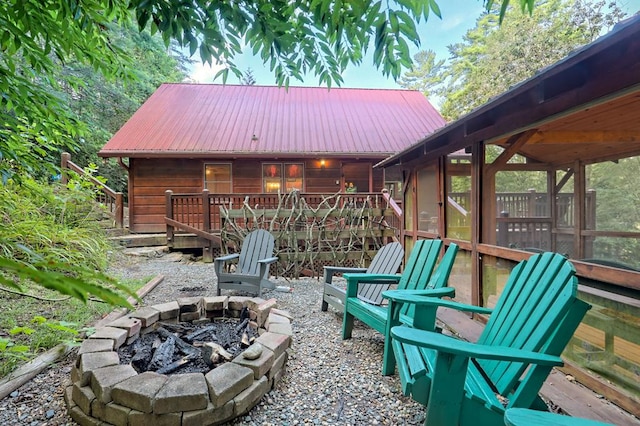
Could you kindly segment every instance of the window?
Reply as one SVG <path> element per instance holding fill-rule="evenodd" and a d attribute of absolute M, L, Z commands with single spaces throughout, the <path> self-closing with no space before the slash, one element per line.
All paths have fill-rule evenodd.
<path fill-rule="evenodd" d="M 213 193 L 232 193 L 231 164 L 225 163 L 213 163 L 211 164 L 205 164 L 205 173 L 204 188 L 207 189 Z"/>
<path fill-rule="evenodd" d="M 262 169 L 263 181 L 263 191 L 266 193 L 272 193 L 283 192 L 287 193 L 293 190 L 303 190 L 303 163 L 263 163 Z"/>

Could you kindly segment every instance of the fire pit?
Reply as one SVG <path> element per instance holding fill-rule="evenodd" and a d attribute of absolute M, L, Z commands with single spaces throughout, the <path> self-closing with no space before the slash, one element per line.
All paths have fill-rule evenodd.
<path fill-rule="evenodd" d="M 113 425 L 213 425 L 223 423 L 248 412 L 283 377 L 292 335 L 291 316 L 286 312 L 277 309 L 275 299 L 265 300 L 258 298 L 220 296 L 204 298 L 185 298 L 163 304 L 142 308 L 99 329 L 82 344 L 71 377 L 71 384 L 65 389 L 65 400 L 70 416 L 80 425 L 94 425 L 103 421 Z M 150 359 L 134 361 L 136 351 L 129 349 L 153 333 L 166 334 L 164 353 L 173 353 L 154 371 L 141 372 L 140 364 L 150 364 Z M 245 338 L 237 355 L 233 356 L 233 350 L 227 351 L 218 342 L 206 341 L 206 334 L 215 328 L 219 321 L 231 322 L 229 318 L 238 318 L 230 325 L 235 330 L 241 331 Z M 177 337 L 173 332 L 178 328 L 191 330 L 188 338 Z M 210 366 L 200 372 L 203 362 L 192 362 L 197 356 L 204 355 L 203 361 Z"/>

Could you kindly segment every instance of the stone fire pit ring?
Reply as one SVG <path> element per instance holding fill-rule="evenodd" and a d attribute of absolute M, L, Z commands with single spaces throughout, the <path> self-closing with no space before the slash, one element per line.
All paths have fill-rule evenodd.
<path fill-rule="evenodd" d="M 81 344 L 71 375 L 71 382 L 65 389 L 64 397 L 70 417 L 80 425 L 110 424 L 115 426 L 158 425 L 176 426 L 185 425 L 217 425 L 247 413 L 280 381 L 284 374 L 292 339 L 292 317 L 285 311 L 279 310 L 275 299 L 264 300 L 260 298 L 219 296 L 180 298 L 175 301 L 141 308 L 99 329 Z M 154 331 L 160 323 L 176 323 L 183 322 L 202 323 L 225 317 L 239 318 L 244 307 L 248 309 L 251 326 L 255 327 L 260 335 L 248 350 L 260 344 L 262 352 L 257 359 L 247 359 L 241 353 L 231 361 L 223 364 L 205 374 L 195 373 L 164 375 L 153 372 L 137 373 L 131 365 L 121 365 L 117 350 L 120 346 L 134 342 L 139 336 Z"/>

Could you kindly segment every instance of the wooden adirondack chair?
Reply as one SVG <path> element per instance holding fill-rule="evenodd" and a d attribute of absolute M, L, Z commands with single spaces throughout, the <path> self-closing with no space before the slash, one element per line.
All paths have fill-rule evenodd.
<path fill-rule="evenodd" d="M 503 425 L 505 409 L 513 407 L 547 409 L 538 395 L 539 389 L 553 367 L 563 364 L 560 354 L 565 347 L 590 306 L 576 297 L 577 280 L 573 266 L 564 256 L 553 253 L 535 254 L 514 267 L 494 310 L 434 298 L 408 295 L 392 290 L 385 292 L 384 296 L 390 300 L 390 311 L 397 317 L 392 320 L 397 325 L 398 303 L 410 303 L 416 307 L 414 315 L 422 320 L 410 327 L 405 325 L 393 326 L 391 330 L 391 341 L 404 393 L 427 407 L 426 425 Z M 435 311 L 439 306 L 477 313 L 492 313 L 477 343 L 462 341 L 433 331 Z M 496 395 L 504 396 L 507 402 L 503 405 Z"/>
<path fill-rule="evenodd" d="M 269 279 L 269 266 L 279 259 L 273 256 L 274 244 L 274 237 L 266 230 L 259 229 L 249 233 L 243 241 L 240 253 L 214 258 L 214 269 L 218 279 L 217 294 L 220 295 L 222 289 L 237 290 L 256 294 L 262 297 L 262 289 L 267 288 L 272 289 L 276 287 Z M 225 270 L 225 266 L 231 261 L 238 259 L 235 272 L 231 273 Z"/>
<path fill-rule="evenodd" d="M 612 424 L 581 418 L 568 416 L 554 413 L 537 411 L 528 409 L 518 408 L 511 408 L 506 410 L 505 419 L 505 425 L 510 426 L 546 426 L 550 425 L 557 426 L 613 426 Z"/>
<path fill-rule="evenodd" d="M 387 275 L 345 274 L 347 285 L 345 312 L 343 318 L 343 339 L 351 338 L 355 318 L 357 318 L 375 330 L 385 335 L 384 352 L 383 360 L 391 357 L 386 354 L 391 352 L 388 321 L 389 317 L 388 306 L 384 305 L 373 305 L 357 298 L 357 288 L 359 283 L 364 282 L 373 284 L 377 283 L 388 284 L 390 279 L 395 279 L 398 285 L 394 291 L 416 295 L 428 295 L 433 297 L 454 296 L 456 289 L 446 286 L 459 248 L 456 244 L 451 243 L 437 268 L 435 267 L 442 245 L 442 240 L 418 240 L 414 247 L 401 276 Z M 409 306 L 402 312 L 401 320 L 412 323 L 414 318 L 413 311 L 415 307 Z"/>
<path fill-rule="evenodd" d="M 326 312 L 329 305 L 340 312 L 344 311 L 344 307 L 346 291 L 342 288 L 332 284 L 333 278 L 336 273 L 396 274 L 404 256 L 404 250 L 399 242 L 393 242 L 383 246 L 376 254 L 367 268 L 328 266 L 324 266 L 324 289 L 321 310 Z M 357 296 L 360 299 L 373 304 L 381 304 L 383 301 L 382 292 L 390 288 L 390 284 L 383 285 L 368 284 L 364 283 L 359 286 Z"/>

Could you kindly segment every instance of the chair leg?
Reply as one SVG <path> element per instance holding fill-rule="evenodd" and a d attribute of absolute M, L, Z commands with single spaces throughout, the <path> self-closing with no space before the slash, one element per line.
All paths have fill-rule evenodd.
<path fill-rule="evenodd" d="M 323 299 L 325 298 L 323 298 L 321 306 L 321 311 L 327 311 L 328 309 L 328 303 Z"/>
<path fill-rule="evenodd" d="M 354 317 L 353 315 L 348 313 L 345 308 L 344 314 L 343 317 L 343 337 L 342 335 L 343 340 L 352 338 L 352 332 L 354 324 Z"/>

